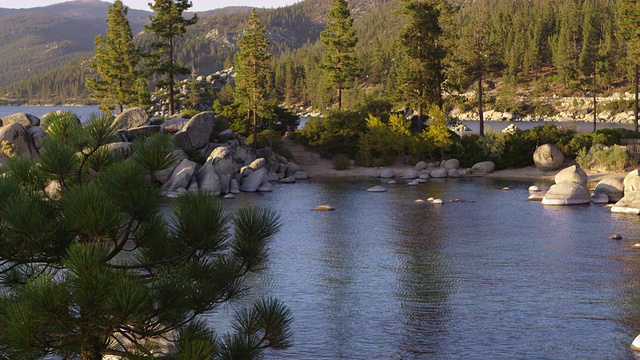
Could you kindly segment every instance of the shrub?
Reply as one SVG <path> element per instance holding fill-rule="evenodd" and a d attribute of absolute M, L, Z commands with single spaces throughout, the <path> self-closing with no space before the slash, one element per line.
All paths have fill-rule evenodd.
<path fill-rule="evenodd" d="M 365 133 L 366 127 L 366 120 L 360 113 L 352 111 L 332 111 L 323 118 L 313 118 L 309 119 L 301 133 L 305 139 L 304 142 L 325 157 L 330 157 L 336 154 L 342 153 L 352 157 L 356 156 L 358 142 L 361 136 Z"/>
<path fill-rule="evenodd" d="M 590 151 L 588 151 L 584 148 L 580 149 L 576 157 L 576 162 L 584 169 L 592 169 L 600 172 L 605 171 L 623 171 L 629 161 L 629 155 L 624 147 L 616 146 L 608 148 L 592 147 Z"/>
<path fill-rule="evenodd" d="M 334 169 L 337 170 L 345 170 L 349 168 L 351 164 L 350 160 L 346 155 L 342 154 L 337 154 L 339 155 L 334 156 L 332 160 L 332 164 Z"/>
<path fill-rule="evenodd" d="M 190 108 L 186 108 L 181 110 L 181 117 L 186 119 L 190 119 L 194 116 L 199 113 L 196 109 Z"/>
<path fill-rule="evenodd" d="M 634 101 L 632 100 L 614 100 L 603 105 L 602 108 L 604 110 L 610 110 L 613 114 L 625 112 L 631 110 L 633 110 L 634 106 Z"/>

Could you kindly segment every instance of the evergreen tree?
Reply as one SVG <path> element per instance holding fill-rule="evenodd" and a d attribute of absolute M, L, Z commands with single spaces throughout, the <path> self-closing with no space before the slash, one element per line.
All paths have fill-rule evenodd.
<path fill-rule="evenodd" d="M 86 78 L 86 86 L 92 92 L 91 97 L 100 101 L 100 109 L 104 112 L 112 112 L 116 107 L 120 113 L 125 105 L 131 105 L 137 102 L 137 80 L 141 76 L 137 68 L 140 58 L 140 54 L 135 45 L 130 25 L 127 19 L 128 8 L 124 7 L 121 0 L 117 0 L 109 7 L 107 23 L 109 27 L 106 32 L 106 38 L 99 34 L 95 40 L 95 57 L 90 67 L 96 74 Z"/>
<path fill-rule="evenodd" d="M 150 25 L 145 25 L 145 28 L 155 34 L 158 40 L 151 45 L 154 52 L 149 65 L 153 72 L 165 77 L 165 78 L 158 82 L 157 86 L 167 88 L 169 100 L 169 115 L 173 115 L 175 110 L 174 105 L 174 91 L 175 77 L 179 75 L 188 75 L 190 70 L 177 62 L 175 51 L 175 42 L 176 38 L 181 37 L 186 33 L 186 27 L 197 23 L 197 16 L 195 15 L 190 19 L 184 18 L 183 13 L 193 5 L 189 0 L 155 0 L 154 4 L 150 4 L 151 9 L 155 12 L 155 16 L 150 16 Z"/>
<path fill-rule="evenodd" d="M 259 269 L 267 259 L 267 243 L 278 231 L 280 219 L 273 211 L 257 208 L 244 208 L 229 216 L 213 195 L 205 191 L 184 193 L 172 203 L 173 214 L 167 216 L 165 200 L 155 179 L 174 162 L 174 146 L 170 136 L 158 135 L 135 141 L 131 157 L 125 160 L 104 145 L 117 141 L 112 116 L 92 117 L 84 128 L 71 113 L 53 115 L 47 119 L 48 137 L 39 161 L 23 157 L 7 159 L 7 171 L 0 179 L 0 195 L 4 201 L 0 209 L 0 284 L 4 287 L 0 297 L 0 359 L 62 358 L 67 359 L 98 360 L 108 356 L 132 359 L 163 357 L 174 359 L 256 359 L 265 348 L 286 348 L 289 343 L 290 312 L 278 301 L 268 299 L 257 302 L 252 308 L 239 311 L 233 322 L 234 333 L 219 337 L 198 317 L 241 295 L 246 275 Z"/>
<path fill-rule="evenodd" d="M 328 21 L 326 30 L 321 33 L 321 41 L 325 48 L 322 62 L 320 68 L 324 70 L 326 82 L 337 92 L 338 109 L 342 109 L 342 90 L 350 88 L 353 81 L 358 75 L 360 71 L 357 60 L 355 56 L 355 47 L 358 41 L 353 28 L 353 21 L 346 0 L 332 0 L 332 8 L 327 16 Z"/>
<path fill-rule="evenodd" d="M 411 107 L 418 109 L 418 131 L 422 131 L 423 119 L 423 110 L 430 105 L 442 106 L 442 84 L 444 80 L 444 71 L 443 60 L 445 56 L 441 38 L 443 31 L 439 23 L 441 14 L 437 0 L 422 1 L 406 0 L 404 5 L 403 12 L 408 15 L 410 19 L 404 29 L 400 38 L 401 54 L 398 71 L 398 90 L 402 99 Z"/>
<path fill-rule="evenodd" d="M 631 61 L 635 68 L 635 115 L 634 119 L 635 131 L 638 132 L 638 102 L 640 51 L 640 2 L 633 0 L 619 0 L 619 34 L 625 41 L 627 48 L 627 56 Z"/>
<path fill-rule="evenodd" d="M 259 18 L 255 9 L 253 9 L 250 16 L 244 35 L 238 40 L 239 51 L 235 55 L 237 91 L 238 98 L 243 99 L 246 104 L 247 112 L 247 129 L 252 118 L 253 121 L 253 143 L 254 149 L 257 145 L 257 125 L 259 112 L 264 109 L 266 105 L 267 83 L 270 73 L 270 65 L 271 55 L 268 50 L 269 43 L 265 36 L 266 28 L 261 26 Z"/>

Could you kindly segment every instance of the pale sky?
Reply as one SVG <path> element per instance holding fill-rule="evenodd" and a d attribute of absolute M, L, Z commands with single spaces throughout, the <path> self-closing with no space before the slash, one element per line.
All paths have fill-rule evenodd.
<path fill-rule="evenodd" d="M 280 7 L 293 4 L 302 0 L 191 0 L 193 5 L 188 11 L 203 11 L 230 6 L 251 6 L 261 8 L 269 8 Z M 0 0 L 0 8 L 29 8 L 45 6 L 57 3 L 66 2 L 65 0 L 25 0 L 21 1 L 11 0 Z M 154 0 L 122 0 L 124 5 L 130 8 L 150 11 L 148 4 Z M 105 0 L 108 2 L 113 2 L 113 0 Z"/>

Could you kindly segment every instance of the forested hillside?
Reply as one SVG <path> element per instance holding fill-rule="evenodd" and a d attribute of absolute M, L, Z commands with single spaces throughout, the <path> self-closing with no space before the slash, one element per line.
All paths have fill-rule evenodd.
<path fill-rule="evenodd" d="M 626 78 L 631 68 L 627 60 L 625 43 L 618 36 L 618 0 L 540 0 L 535 2 L 515 0 L 488 0 L 452 3 L 457 11 L 443 21 L 449 48 L 447 92 L 466 91 L 473 83 L 464 72 L 466 63 L 480 56 L 491 60 L 489 88 L 498 85 L 491 94 L 492 100 L 506 102 L 515 95 L 584 95 L 593 91 L 594 73 L 598 93 L 625 92 L 630 83 Z M 62 101 L 66 98 L 80 99 L 86 95 L 80 74 L 85 71 L 95 35 L 103 31 L 104 22 L 83 23 L 83 19 L 59 15 L 46 21 L 35 13 L 16 14 L 0 16 L 0 37 L 14 36 L 0 42 L 0 86 L 5 97 L 12 99 Z M 322 57 L 323 47 L 318 43 L 319 33 L 325 28 L 326 16 L 332 2 L 324 0 L 307 0 L 294 5 L 276 9 L 260 9 L 258 13 L 267 32 L 273 55 L 273 85 L 282 101 L 288 104 L 310 104 L 316 107 L 327 106 L 330 94 L 325 91 L 317 65 Z M 347 102 L 358 103 L 367 98 L 391 95 L 396 81 L 396 43 L 406 19 L 397 11 L 402 2 L 383 0 L 353 0 L 348 2 L 355 20 L 354 26 L 358 37 L 357 53 L 362 71 L 355 88 L 344 95 Z M 189 28 L 186 36 L 178 41 L 177 55 L 180 60 L 199 74 L 205 75 L 223 69 L 226 60 L 228 66 L 237 48 L 237 39 L 246 25 L 249 14 L 246 7 L 202 14 L 197 24 Z M 148 35 L 143 32 L 137 36 L 142 46 L 149 42 Z"/>

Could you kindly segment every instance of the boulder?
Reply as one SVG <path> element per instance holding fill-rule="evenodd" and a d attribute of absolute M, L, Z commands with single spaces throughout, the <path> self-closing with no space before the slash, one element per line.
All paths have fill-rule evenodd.
<path fill-rule="evenodd" d="M 609 202 L 609 197 L 604 193 L 599 193 L 601 194 L 596 194 L 591 198 L 591 202 L 595 204 L 608 204 Z"/>
<path fill-rule="evenodd" d="M 40 126 L 40 119 L 33 115 L 25 113 L 16 113 L 14 114 L 8 115 L 2 118 L 2 126 L 7 126 L 16 123 L 22 125 L 25 129 L 34 126 Z"/>
<path fill-rule="evenodd" d="M 232 179 L 232 175 L 230 174 L 219 174 L 216 169 L 216 173 L 219 177 L 221 184 L 221 193 L 226 193 L 224 194 L 231 192 L 232 181 L 236 181 L 236 187 L 238 182 L 234 179 Z M 238 187 L 238 191 L 239 193 L 239 189 Z M 214 167 L 215 169 L 215 164 Z"/>
<path fill-rule="evenodd" d="M 235 172 L 233 156 L 233 153 L 230 147 L 226 146 L 219 146 L 213 150 L 207 159 L 206 162 L 213 164 L 215 170 L 219 177 L 226 175 L 230 175 Z"/>
<path fill-rule="evenodd" d="M 186 189 L 189 185 L 191 178 L 194 174 L 196 169 L 197 164 L 190 160 L 184 158 L 174 170 L 169 180 L 165 183 L 164 187 L 166 191 L 171 192 L 175 191 L 180 188 Z"/>
<path fill-rule="evenodd" d="M 596 184 L 594 191 L 594 195 L 606 194 L 610 202 L 616 202 L 620 200 L 624 195 L 624 183 L 622 178 L 613 176 L 607 176 Z"/>
<path fill-rule="evenodd" d="M 116 143 L 111 143 L 101 146 L 107 149 L 108 149 L 112 152 L 117 152 L 124 158 L 128 158 L 131 154 L 132 153 L 133 143 L 127 142 L 114 142 Z"/>
<path fill-rule="evenodd" d="M 295 177 L 291 176 L 289 177 L 284 177 L 279 180 L 280 183 L 295 183 L 296 181 Z"/>
<path fill-rule="evenodd" d="M 636 214 L 640 214 L 640 191 L 630 191 L 632 192 L 625 193 L 624 197 L 614 204 L 615 205 L 611 208 L 611 212 L 616 213 Z"/>
<path fill-rule="evenodd" d="M 26 130 L 29 134 L 32 140 L 35 149 L 39 152 L 42 148 L 44 144 L 44 139 L 46 138 L 47 134 L 43 129 L 37 126 L 35 126 L 27 129 Z"/>
<path fill-rule="evenodd" d="M 265 178 L 267 173 L 265 168 L 261 168 L 253 172 L 243 179 L 243 181 L 239 189 L 244 192 L 255 192 L 260 186 L 263 182 Z"/>
<path fill-rule="evenodd" d="M 293 162 L 289 162 L 286 167 L 285 176 L 285 177 L 289 177 L 294 176 L 294 174 L 301 170 L 300 166 L 299 166 Z"/>
<path fill-rule="evenodd" d="M 144 125 L 139 127 L 129 128 L 126 132 L 126 137 L 128 141 L 132 141 L 137 138 L 145 138 L 153 134 L 160 133 L 161 131 L 161 125 Z"/>
<path fill-rule="evenodd" d="M 240 188 L 237 180 L 232 178 L 229 184 L 229 193 L 236 194 L 240 193 Z"/>
<path fill-rule="evenodd" d="M 270 181 L 278 181 L 279 179 L 279 177 L 276 172 L 272 171 L 269 171 L 267 175 L 267 180 Z"/>
<path fill-rule="evenodd" d="M 172 174 L 175 168 L 179 165 L 181 161 L 187 158 L 186 154 L 181 150 L 175 150 L 173 153 L 174 161 L 170 166 L 163 170 L 157 171 L 154 175 L 155 179 L 159 181 L 160 183 L 164 184 L 168 181 Z"/>
<path fill-rule="evenodd" d="M 12 123 L 0 128 L 0 139 L 1 149 L 5 152 L 0 154 L 0 165 L 6 166 L 6 156 L 28 156 L 34 159 L 39 158 L 39 154 L 34 145 L 32 138 L 23 125 L 19 123 Z M 6 142 L 6 146 L 2 144 Z"/>
<path fill-rule="evenodd" d="M 403 178 L 408 179 L 414 179 L 418 177 L 419 176 L 419 172 L 417 170 L 413 169 L 409 169 L 404 173 Z"/>
<path fill-rule="evenodd" d="M 584 171 L 580 167 L 576 165 L 572 165 L 562 170 L 556 174 L 555 179 L 555 184 L 568 183 L 577 183 L 586 188 L 588 177 Z"/>
<path fill-rule="evenodd" d="M 451 159 L 444 161 L 444 168 L 448 170 L 454 169 L 458 169 L 460 165 L 460 164 L 459 160 L 455 159 Z"/>
<path fill-rule="evenodd" d="M 391 178 L 395 177 L 395 173 L 392 169 L 386 168 L 384 168 L 380 170 L 380 177 L 383 178 Z"/>
<path fill-rule="evenodd" d="M 537 168 L 542 171 L 546 172 L 558 170 L 562 165 L 564 163 L 565 157 L 561 150 L 555 145 L 551 144 L 543 144 L 536 149 L 533 156 L 534 163 Z"/>
<path fill-rule="evenodd" d="M 484 175 L 492 173 L 495 169 L 495 163 L 494 163 L 490 161 L 483 161 L 485 162 L 480 162 L 473 165 L 471 169 L 471 173 L 473 174 L 477 174 Z"/>
<path fill-rule="evenodd" d="M 173 141 L 177 148 L 185 151 L 189 151 L 193 149 L 194 148 L 191 142 L 191 140 L 186 131 L 179 131 L 173 135 Z"/>
<path fill-rule="evenodd" d="M 268 180 L 266 175 L 263 179 L 263 181 L 260 185 L 257 190 L 259 192 L 269 192 L 273 191 L 273 186 Z"/>
<path fill-rule="evenodd" d="M 266 166 L 266 160 L 263 158 L 259 158 L 250 163 L 250 164 L 248 167 L 254 170 L 257 170 Z"/>
<path fill-rule="evenodd" d="M 448 170 L 448 177 L 451 178 L 458 178 L 460 177 L 460 173 L 459 173 L 458 169 L 454 168 Z"/>
<path fill-rule="evenodd" d="M 444 168 L 440 168 L 432 171 L 431 172 L 430 176 L 433 178 L 447 178 L 448 176 L 448 170 Z"/>
<path fill-rule="evenodd" d="M 576 182 L 562 182 L 551 186 L 551 188 L 547 191 L 542 200 L 542 204 L 547 205 L 570 205 L 589 204 L 591 196 L 586 187 Z"/>
<path fill-rule="evenodd" d="M 420 171 L 425 169 L 429 166 L 428 165 L 425 161 L 418 161 L 420 162 L 416 163 L 415 167 L 414 167 L 416 171 Z"/>
<path fill-rule="evenodd" d="M 147 122 L 149 118 L 148 115 L 144 109 L 139 107 L 134 107 L 126 109 L 115 118 L 113 123 L 116 129 L 128 129 L 137 127 L 141 126 Z"/>
<path fill-rule="evenodd" d="M 209 143 L 209 139 L 213 131 L 214 125 L 214 113 L 210 111 L 199 113 L 192 117 L 184 126 L 182 130 L 187 133 L 191 141 L 192 146 L 196 149 L 202 148 Z"/>
<path fill-rule="evenodd" d="M 220 195 L 222 189 L 219 177 L 215 172 L 213 165 L 209 163 L 205 163 L 198 171 L 196 175 L 197 182 L 200 189 L 211 191 L 215 196 Z"/>
<path fill-rule="evenodd" d="M 244 147 L 240 147 L 235 151 L 234 158 L 235 162 L 242 164 L 246 162 L 249 157 L 249 151 L 248 149 Z"/>
<path fill-rule="evenodd" d="M 373 186 L 375 187 L 368 188 L 367 191 L 370 192 L 384 192 L 388 191 L 382 186 Z"/>
<path fill-rule="evenodd" d="M 292 176 L 297 180 L 304 180 L 309 178 L 308 174 L 306 172 L 302 171 L 298 171 Z"/>
<path fill-rule="evenodd" d="M 638 170 L 636 169 L 627 174 L 623 181 L 623 187 L 625 196 L 626 194 L 631 192 L 640 190 L 640 175 Z"/>
<path fill-rule="evenodd" d="M 42 116 L 42 119 L 45 124 L 49 119 L 50 118 L 56 116 L 72 116 L 74 119 L 76 124 L 81 126 L 83 124 L 82 123 L 78 116 L 74 113 L 62 110 L 55 110 L 57 111 L 50 112 Z"/>
<path fill-rule="evenodd" d="M 180 118 L 175 118 L 171 119 L 167 119 L 161 124 L 160 125 L 162 132 L 167 133 L 177 133 L 177 132 L 182 130 L 185 125 L 189 120 L 188 119 Z"/>

